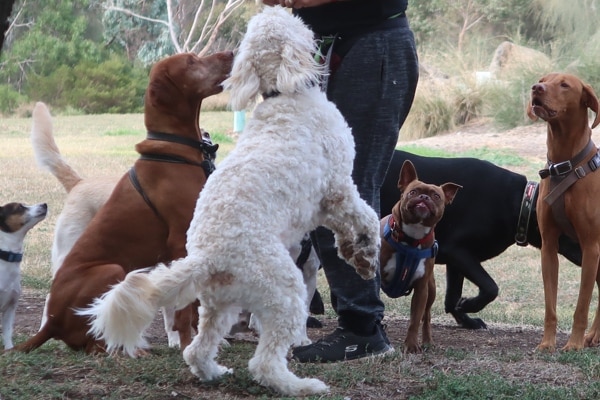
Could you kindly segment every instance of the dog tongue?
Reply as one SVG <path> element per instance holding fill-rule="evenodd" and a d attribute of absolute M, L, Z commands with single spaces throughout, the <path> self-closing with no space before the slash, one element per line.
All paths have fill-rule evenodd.
<path fill-rule="evenodd" d="M 416 204 L 415 205 L 415 212 L 416 212 L 421 216 L 419 217 L 424 218 L 428 216 L 430 211 L 429 208 L 425 202 L 420 202 Z"/>

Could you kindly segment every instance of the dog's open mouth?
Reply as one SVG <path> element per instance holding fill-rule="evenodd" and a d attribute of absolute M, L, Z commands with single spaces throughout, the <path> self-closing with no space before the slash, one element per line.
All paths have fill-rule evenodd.
<path fill-rule="evenodd" d="M 532 104 L 532 113 L 543 120 L 547 120 L 552 118 L 556 116 L 557 112 L 547 107 L 544 103 L 540 98 L 536 96 L 532 96 L 531 104 Z"/>
<path fill-rule="evenodd" d="M 429 206 L 426 201 L 420 201 L 416 203 L 415 203 L 413 207 L 413 212 L 421 218 L 425 218 L 429 216 L 431 214 L 431 210 Z"/>

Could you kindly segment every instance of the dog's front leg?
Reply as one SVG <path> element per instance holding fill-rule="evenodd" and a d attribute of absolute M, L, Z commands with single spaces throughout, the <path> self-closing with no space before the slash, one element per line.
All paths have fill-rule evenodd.
<path fill-rule="evenodd" d="M 15 315 L 16 313 L 17 301 L 16 301 L 6 309 L 2 315 L 2 323 L 3 337 L 4 349 L 7 350 L 13 348 L 13 343 L 12 339 L 14 322 Z"/>
<path fill-rule="evenodd" d="M 410 319 L 407 331 L 407 335 L 404 344 L 404 351 L 408 353 L 420 353 L 422 349 L 418 341 L 418 336 L 419 328 L 424 317 L 428 299 L 428 277 L 424 276 L 416 281 L 413 288 L 414 292 L 411 301 L 411 306 Z M 431 336 L 431 332 L 429 332 L 429 336 Z"/>
<path fill-rule="evenodd" d="M 541 253 L 541 263 L 543 283 L 545 303 L 545 308 L 544 331 L 541 343 L 537 346 L 537 350 L 554 352 L 556 348 L 556 338 L 557 320 L 556 309 L 557 303 L 558 271 L 559 265 L 557 252 L 549 248 L 551 245 L 545 246 L 543 242 Z"/>
<path fill-rule="evenodd" d="M 379 232 L 380 220 L 375 212 L 359 195 L 350 178 L 346 185 L 342 185 L 338 192 L 322 203 L 325 210 L 326 219 L 323 224 L 334 232 L 339 255 L 355 268 L 356 272 L 364 279 L 374 279 L 379 264 L 378 260 L 381 241 Z"/>
<path fill-rule="evenodd" d="M 436 290 L 435 277 L 433 273 L 434 265 L 433 259 L 427 259 L 426 262 L 426 270 L 431 271 L 429 274 L 429 278 L 427 278 L 427 296 L 426 305 L 424 313 L 422 320 L 422 341 L 424 347 L 433 344 L 432 336 L 431 321 L 431 309 L 436 297 Z"/>
<path fill-rule="evenodd" d="M 595 347 L 600 345 L 600 297 L 599 295 L 598 304 L 596 310 L 595 316 L 591 327 L 588 333 L 585 338 L 585 345 L 588 347 Z M 600 266 L 599 268 L 596 277 L 597 286 L 600 292 Z"/>

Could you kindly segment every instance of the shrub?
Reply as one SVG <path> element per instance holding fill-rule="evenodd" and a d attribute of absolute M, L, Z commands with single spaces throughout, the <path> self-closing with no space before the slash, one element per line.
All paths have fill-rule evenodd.
<path fill-rule="evenodd" d="M 12 114 L 17 108 L 20 104 L 26 101 L 26 97 L 22 95 L 9 85 L 0 85 L 0 113 L 5 114 Z"/>
<path fill-rule="evenodd" d="M 452 129 L 454 125 L 455 108 L 449 90 L 440 90 L 440 86 L 432 81 L 419 81 L 414 100 L 409 114 L 401 130 L 401 137 L 404 139 L 416 139 L 434 136 L 438 133 Z"/>
<path fill-rule="evenodd" d="M 114 57 L 97 65 L 88 61 L 84 61 L 71 68 L 67 66 L 61 66 L 47 77 L 37 76 L 31 77 L 28 84 L 28 91 L 30 98 L 39 99 L 62 109 L 69 108 L 76 109 L 88 114 L 109 113 L 126 113 L 141 112 L 143 108 L 143 97 L 147 82 L 147 74 L 144 69 L 136 68 L 129 62 L 121 58 Z"/>
<path fill-rule="evenodd" d="M 518 75 L 512 75 L 502 82 L 491 83 L 488 89 L 488 94 L 485 101 L 485 115 L 491 117 L 497 126 L 504 129 L 509 129 L 518 126 L 524 125 L 530 122 L 526 114 L 525 109 L 530 97 L 531 86 L 538 81 L 542 74 L 538 71 L 522 70 Z"/>

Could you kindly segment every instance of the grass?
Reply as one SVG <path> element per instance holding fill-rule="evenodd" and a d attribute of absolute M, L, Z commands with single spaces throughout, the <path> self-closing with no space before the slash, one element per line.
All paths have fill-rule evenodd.
<path fill-rule="evenodd" d="M 442 343 L 421 355 L 405 355 L 400 352 L 374 360 L 320 365 L 291 363 L 291 369 L 301 376 L 319 377 L 331 385 L 331 393 L 319 398 L 336 399 L 381 399 L 396 398 L 427 399 L 505 399 L 519 397 L 526 399 L 549 399 L 598 398 L 600 391 L 600 350 L 592 349 L 576 353 L 538 354 L 531 351 L 539 337 L 544 315 L 539 253 L 536 249 L 513 246 L 502 255 L 483 264 L 501 288 L 500 297 L 477 315 L 491 326 L 490 331 L 475 333 L 453 330 L 454 322 L 444 312 L 445 266 L 435 267 L 438 296 L 433 308 L 434 323 L 451 328 L 434 330 L 434 339 Z M 189 372 L 178 351 L 159 344 L 148 357 L 134 360 L 122 357 L 91 356 L 71 351 L 61 343 L 51 342 L 31 354 L 8 353 L 0 356 L 0 399 L 153 399 L 176 398 L 254 399 L 277 398 L 277 394 L 251 380 L 246 367 L 256 345 L 246 342 L 235 342 L 220 353 L 219 358 L 235 370 L 234 374 L 216 382 L 201 383 Z M 64 190 L 53 176 L 38 169 L 34 161 L 29 138 L 30 118 L 0 119 L 4 151 L 0 153 L 0 181 L 2 188 L 0 202 L 21 201 L 28 203 L 48 202 L 50 215 L 28 235 L 26 242 L 22 282 L 25 289 L 44 296 L 50 285 L 50 250 L 55 222 L 65 197 Z M 144 138 L 143 115 L 58 116 L 54 122 L 56 141 L 64 156 L 82 176 L 121 176 L 138 156 L 133 147 Z M 569 331 L 578 291 L 579 270 L 561 259 L 558 318 L 560 330 Z M 218 161 L 235 146 L 232 112 L 202 112 L 201 123 L 219 145 Z M 452 154 L 417 146 L 403 148 L 427 156 L 466 156 L 484 158 L 509 168 L 528 162 L 515 154 L 488 148 L 477 149 L 463 154 Z M 410 298 L 390 300 L 384 296 L 388 325 L 394 328 L 392 339 L 398 348 L 405 333 L 395 325 L 408 318 Z M 322 274 L 319 278 L 319 287 L 327 307 L 326 319 L 335 320 L 335 315 L 329 306 L 327 284 Z M 474 295 L 477 289 L 467 281 L 464 296 Z M 15 342 L 24 341 L 25 335 L 17 335 Z M 598 300 L 595 292 L 591 313 Z M 515 340 L 528 340 L 519 347 Z M 502 343 L 500 336 L 511 337 Z"/>

